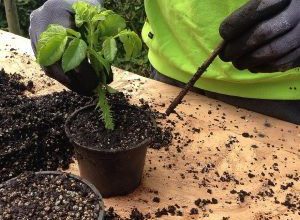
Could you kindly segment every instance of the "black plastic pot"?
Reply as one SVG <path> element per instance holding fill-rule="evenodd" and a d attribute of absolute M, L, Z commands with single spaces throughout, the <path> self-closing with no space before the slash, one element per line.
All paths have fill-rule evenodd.
<path fill-rule="evenodd" d="M 99 191 L 97 190 L 95 186 L 86 180 L 78 176 L 71 174 L 68 173 L 67 175 L 71 178 L 72 178 L 84 183 L 86 185 L 96 194 L 99 199 L 98 207 L 94 207 L 97 208 L 99 208 L 100 211 L 97 219 L 99 220 L 103 220 L 104 218 L 105 209 L 104 206 L 103 199 Z M 57 171 L 42 171 L 34 173 L 37 175 L 61 175 L 65 173 L 58 171 Z M 18 177 L 15 177 L 5 182 L 4 184 L 8 184 L 11 181 L 15 180 Z"/>
<path fill-rule="evenodd" d="M 95 105 L 89 105 L 74 112 L 67 120 L 65 126 L 65 130 L 68 137 L 75 148 L 76 157 L 79 165 L 80 175 L 84 178 L 88 180 L 96 186 L 102 195 L 104 197 L 119 196 L 128 194 L 132 192 L 140 185 L 142 177 L 146 156 L 147 149 L 153 140 L 151 138 L 147 139 L 142 142 L 131 147 L 131 149 L 123 150 L 119 150 L 95 149 L 88 146 L 84 146 L 74 140 L 70 132 L 70 124 L 76 115 L 83 111 L 95 110 Z M 150 115 L 149 116 L 152 121 L 154 126 L 156 126 L 155 122 Z"/>

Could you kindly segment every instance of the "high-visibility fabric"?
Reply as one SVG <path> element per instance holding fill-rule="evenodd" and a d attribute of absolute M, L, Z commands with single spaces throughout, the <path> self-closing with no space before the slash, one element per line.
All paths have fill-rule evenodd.
<path fill-rule="evenodd" d="M 218 30 L 221 22 L 232 12 L 247 2 L 247 0 L 145 0 L 145 7 L 147 15 L 147 21 L 144 26 L 142 33 L 143 39 L 149 48 L 149 52 L 148 56 L 151 63 L 159 72 L 167 76 L 182 82 L 188 82 L 199 66 L 206 59 L 221 40 Z M 282 100 L 300 100 L 300 73 L 299 69 L 293 69 L 283 73 L 263 73 L 253 74 L 246 70 L 242 71 L 235 69 L 231 63 L 226 63 L 217 58 L 200 80 L 196 83 L 196 87 L 209 91 L 229 95 L 250 98 Z"/>

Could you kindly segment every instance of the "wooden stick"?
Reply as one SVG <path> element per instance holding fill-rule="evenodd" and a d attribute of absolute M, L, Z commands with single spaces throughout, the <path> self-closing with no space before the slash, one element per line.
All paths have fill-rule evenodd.
<path fill-rule="evenodd" d="M 206 61 L 199 67 L 197 71 L 191 79 L 186 85 L 185 87 L 178 95 L 170 105 L 166 111 L 166 114 L 169 116 L 180 103 L 185 96 L 207 69 L 210 65 L 220 53 L 224 47 L 225 46 L 225 42 L 223 40 L 215 49 Z"/>
<path fill-rule="evenodd" d="M 8 24 L 8 28 L 10 32 L 19 35 L 21 35 L 21 31 L 19 21 L 18 15 L 17 11 L 16 0 L 4 0 L 4 4 L 5 8 L 7 22 Z"/>

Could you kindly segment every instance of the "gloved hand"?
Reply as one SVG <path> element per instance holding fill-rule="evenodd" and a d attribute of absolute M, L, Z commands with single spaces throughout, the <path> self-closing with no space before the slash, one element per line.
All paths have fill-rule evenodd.
<path fill-rule="evenodd" d="M 79 0 L 47 0 L 44 5 L 37 9 L 32 12 L 30 18 L 30 26 L 29 31 L 32 47 L 36 54 L 36 46 L 39 39 L 40 34 L 46 30 L 49 24 L 59 24 L 67 28 L 75 28 L 73 12 L 72 11 L 72 6 L 74 2 Z M 92 95 L 92 91 L 98 86 L 99 79 L 91 66 L 86 59 L 79 67 L 74 70 L 67 73 L 68 74 L 64 73 L 60 63 L 57 63 L 53 65 L 48 67 L 44 67 L 46 74 L 50 77 L 55 79 L 70 89 L 83 95 Z M 85 2 L 91 3 L 95 5 L 102 4 L 102 0 L 85 0 Z"/>
<path fill-rule="evenodd" d="M 232 62 L 235 67 L 241 70 L 248 69 L 252 72 L 270 72 L 285 71 L 300 66 L 300 0 L 251 0 L 224 20 L 220 27 L 220 35 L 226 40 L 227 44 L 220 57 L 223 61 Z"/>

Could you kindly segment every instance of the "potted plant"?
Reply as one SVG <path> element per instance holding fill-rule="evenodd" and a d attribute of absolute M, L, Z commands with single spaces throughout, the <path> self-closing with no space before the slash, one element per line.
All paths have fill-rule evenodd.
<path fill-rule="evenodd" d="M 147 148 L 151 142 L 153 130 L 155 123 L 149 114 L 138 107 L 116 99 L 112 102 L 107 101 L 107 94 L 117 92 L 106 84 L 112 80 L 111 65 L 117 56 L 125 54 L 125 60 L 130 60 L 140 53 L 142 42 L 136 33 L 126 29 L 126 22 L 122 17 L 110 10 L 82 2 L 78 2 L 73 5 L 75 16 L 75 23 L 79 32 L 56 25 L 50 25 L 46 31 L 41 34 L 37 49 L 37 61 L 45 67 L 61 60 L 62 66 L 66 74 L 85 60 L 92 66 L 99 78 L 99 85 L 95 90 L 98 100 L 96 105 L 85 106 L 72 114 L 66 122 L 65 129 L 67 135 L 75 147 L 76 155 L 79 163 L 80 175 L 94 184 L 104 197 L 127 194 L 131 192 L 139 185 L 141 181 Z"/>
<path fill-rule="evenodd" d="M 89 219 L 102 220 L 104 217 L 104 207 L 102 198 L 99 192 L 93 185 L 79 177 L 73 175 L 55 171 L 47 171 L 43 172 L 27 172 L 7 181 L 0 185 L 0 219 L 45 219 L 46 216 L 49 219 Z"/>

